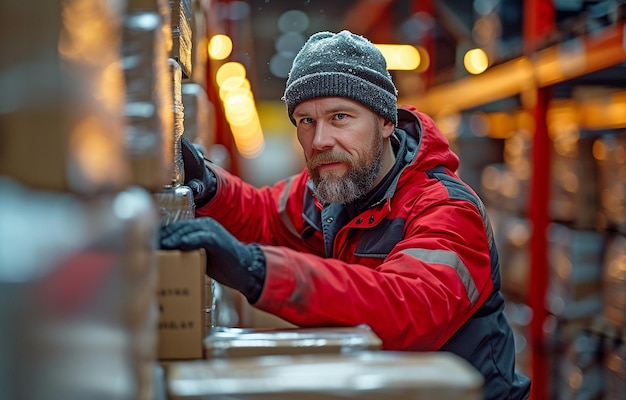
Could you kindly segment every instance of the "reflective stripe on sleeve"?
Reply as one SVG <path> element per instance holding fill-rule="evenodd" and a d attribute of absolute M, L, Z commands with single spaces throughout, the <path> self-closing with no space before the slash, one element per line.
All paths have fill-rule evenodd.
<path fill-rule="evenodd" d="M 456 253 L 448 251 L 440 250 L 416 249 L 407 249 L 402 251 L 403 252 L 421 261 L 428 263 L 432 263 L 444 265 L 451 267 L 455 270 L 457 274 L 464 286 L 471 304 L 474 305 L 479 298 L 479 294 L 474 281 L 466 265 L 461 261 Z"/>

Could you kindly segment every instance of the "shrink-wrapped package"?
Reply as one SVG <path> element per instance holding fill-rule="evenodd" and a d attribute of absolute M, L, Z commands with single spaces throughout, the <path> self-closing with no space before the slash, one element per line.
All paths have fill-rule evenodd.
<path fill-rule="evenodd" d="M 184 182 L 184 168 L 182 156 L 181 141 L 184 131 L 184 109 L 182 93 L 182 69 L 176 60 L 168 59 L 172 81 L 173 117 L 173 129 L 171 139 L 173 142 L 173 168 L 172 185 L 182 185 Z"/>
<path fill-rule="evenodd" d="M 218 327 L 212 330 L 204 340 L 205 354 L 206 358 L 218 358 L 222 357 L 231 358 L 269 355 L 350 353 L 365 350 L 381 350 L 382 342 L 368 326 L 361 325 L 353 327 L 286 328 L 238 328 Z"/>
<path fill-rule="evenodd" d="M 191 0 L 169 0 L 171 17 L 172 45 L 172 49 L 170 53 L 171 58 L 175 59 L 181 66 L 184 79 L 192 76 L 192 9 Z"/>
<path fill-rule="evenodd" d="M 347 354 L 283 355 L 181 362 L 174 362 L 167 367 L 167 389 L 172 400 L 194 399 L 211 400 L 223 399 L 236 400 L 285 400 L 300 399 L 304 400 L 349 399 L 374 400 L 444 400 L 451 399 L 478 400 L 483 398 L 482 391 L 483 377 L 464 360 L 450 353 L 440 352 L 428 353 L 406 352 L 364 351 Z"/>
<path fill-rule="evenodd" d="M 88 194 L 99 192 L 120 190 L 129 183 L 129 171 L 124 142 L 124 81 L 121 69 L 121 36 L 125 1 L 98 0 L 83 2 L 68 0 L 51 0 L 43 2 L 31 0 L 5 0 L 0 5 L 0 76 L 0 174 L 5 175 L 33 188 Z"/>
<path fill-rule="evenodd" d="M 123 67 L 126 85 L 126 104 L 125 111 L 127 122 L 125 137 L 127 151 L 130 162 L 132 175 L 131 183 L 152 190 L 159 190 L 164 186 L 172 183 L 174 160 L 173 133 L 174 129 L 173 112 L 172 78 L 168 60 L 164 25 L 168 23 L 158 11 L 136 11 L 127 13 L 124 26 L 123 59 Z"/>
<path fill-rule="evenodd" d="M 0 315 L 0 354 L 0 399 L 54 400 L 60 399 L 152 399 L 154 383 L 152 379 L 156 357 L 158 312 L 156 295 L 158 281 L 155 242 L 158 219 L 151 195 L 142 189 L 134 188 L 113 194 L 86 198 L 67 193 L 33 190 L 6 179 L 0 179 L 0 294 L 3 306 Z"/>
<path fill-rule="evenodd" d="M 167 225 L 173 222 L 181 220 L 193 219 L 195 216 L 195 206 L 191 189 L 187 186 L 183 185 L 177 186 L 167 186 L 154 194 L 156 203 L 159 209 L 161 218 L 161 225 Z"/>
<path fill-rule="evenodd" d="M 186 139 L 202 148 L 203 152 L 207 153 L 208 151 L 215 142 L 215 108 L 208 98 L 206 91 L 201 85 L 194 83 L 183 83 L 182 88 L 182 92 L 184 108 L 184 131 L 183 135 Z"/>

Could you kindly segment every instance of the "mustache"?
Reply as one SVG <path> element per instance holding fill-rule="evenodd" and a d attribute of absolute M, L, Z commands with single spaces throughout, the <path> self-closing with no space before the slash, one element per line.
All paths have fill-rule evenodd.
<path fill-rule="evenodd" d="M 310 158 L 307 162 L 307 167 L 310 169 L 314 169 L 324 164 L 332 163 L 336 162 L 351 163 L 353 162 L 352 158 L 349 154 L 338 152 L 328 151 L 323 153 L 319 153 Z"/>

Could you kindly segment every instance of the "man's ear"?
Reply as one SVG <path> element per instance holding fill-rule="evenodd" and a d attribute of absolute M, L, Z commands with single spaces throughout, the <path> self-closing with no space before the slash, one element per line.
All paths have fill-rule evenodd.
<path fill-rule="evenodd" d="M 394 131 L 395 127 L 395 124 L 391 121 L 383 117 L 381 117 L 382 121 L 381 131 L 383 136 L 383 138 L 389 138 Z"/>

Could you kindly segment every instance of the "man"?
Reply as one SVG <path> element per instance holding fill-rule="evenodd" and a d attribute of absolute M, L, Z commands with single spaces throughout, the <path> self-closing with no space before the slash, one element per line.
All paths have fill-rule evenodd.
<path fill-rule="evenodd" d="M 367 39 L 344 30 L 339 33 L 322 32 L 312 35 L 294 60 L 284 95 L 289 118 L 293 122 L 308 166 L 300 173 L 269 187 L 256 188 L 212 164 L 207 164 L 186 144 L 184 156 L 188 185 L 195 191 L 197 219 L 177 222 L 162 229 L 161 247 L 169 249 L 207 249 L 207 274 L 221 283 L 240 291 L 252 305 L 300 326 L 369 325 L 382 340 L 384 350 L 451 351 L 466 359 L 484 375 L 486 399 L 523 399 L 529 396 L 530 381 L 516 372 L 513 336 L 503 313 L 504 303 L 500 290 L 499 261 L 488 217 L 478 196 L 454 174 L 460 163 L 447 141 L 429 117 L 411 108 L 397 109 L 397 92 L 381 53 Z"/>

